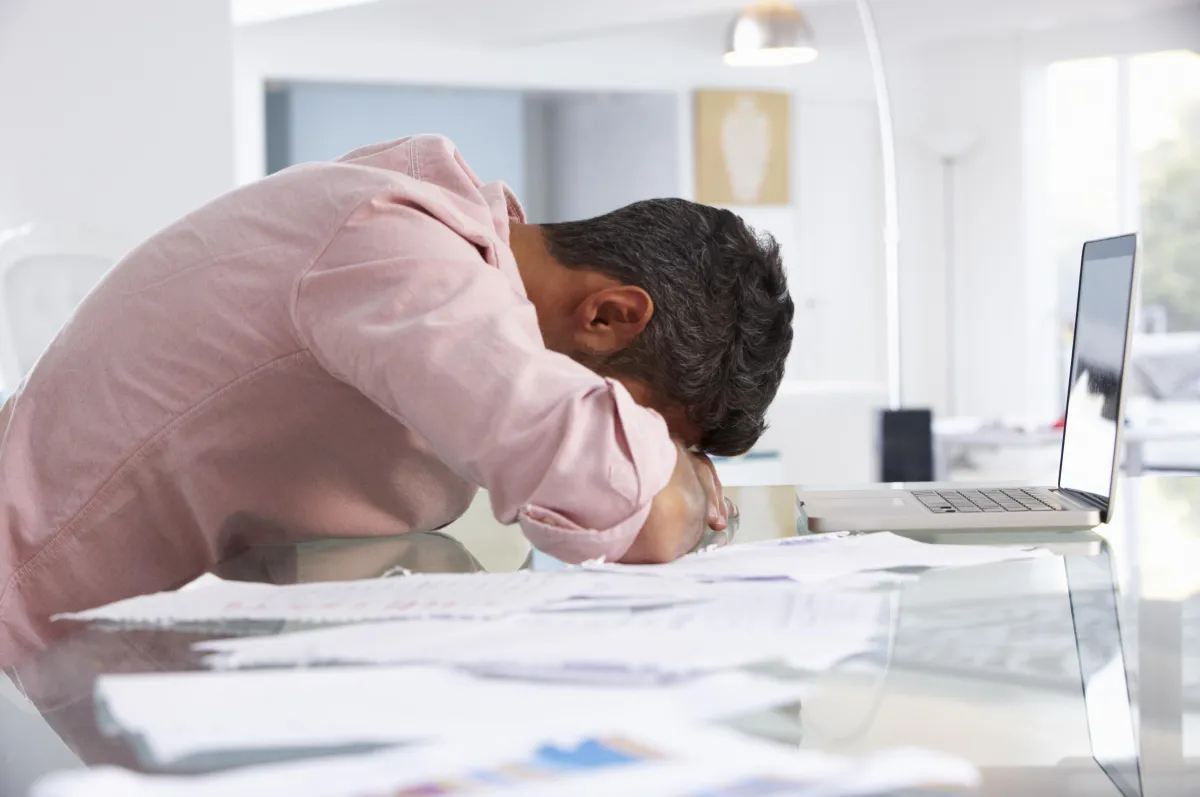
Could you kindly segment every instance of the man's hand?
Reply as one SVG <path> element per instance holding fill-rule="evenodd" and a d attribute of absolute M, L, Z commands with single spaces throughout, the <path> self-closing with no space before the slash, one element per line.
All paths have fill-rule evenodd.
<path fill-rule="evenodd" d="M 650 513 L 638 536 L 621 561 L 630 564 L 649 564 L 670 562 L 693 549 L 703 536 L 707 527 L 720 531 L 726 528 L 728 521 L 727 510 L 720 482 L 713 465 L 707 456 L 694 454 L 677 444 L 677 463 L 670 482 L 653 500 Z"/>
<path fill-rule="evenodd" d="M 724 531 L 728 524 L 728 503 L 724 497 L 722 485 L 714 465 L 706 454 L 687 454 L 705 491 L 708 503 L 707 510 L 707 523 L 709 528 L 718 531 Z"/>

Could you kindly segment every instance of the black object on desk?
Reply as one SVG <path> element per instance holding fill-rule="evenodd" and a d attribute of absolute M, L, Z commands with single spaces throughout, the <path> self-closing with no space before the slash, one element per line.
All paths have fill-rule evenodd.
<path fill-rule="evenodd" d="M 931 482 L 935 480 L 932 426 L 932 411 L 927 409 L 882 410 L 880 425 L 880 481 L 885 483 L 902 482 Z"/>

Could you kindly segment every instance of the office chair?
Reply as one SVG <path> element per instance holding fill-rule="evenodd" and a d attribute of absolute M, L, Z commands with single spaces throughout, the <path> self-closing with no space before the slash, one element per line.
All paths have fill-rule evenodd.
<path fill-rule="evenodd" d="M 99 281 L 112 264 L 109 260 L 98 256 L 81 254 L 31 253 L 6 261 L 0 251 L 0 376 L 4 389 L 11 391 L 30 370 L 84 298 Z"/>

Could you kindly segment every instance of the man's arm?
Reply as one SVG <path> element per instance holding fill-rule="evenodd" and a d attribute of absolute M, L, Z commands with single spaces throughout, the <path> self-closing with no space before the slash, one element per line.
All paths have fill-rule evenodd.
<path fill-rule="evenodd" d="M 728 519 L 720 482 L 708 457 L 694 455 L 677 443 L 677 460 L 670 482 L 653 499 L 650 512 L 637 537 L 620 561 L 630 564 L 655 564 L 669 562 L 694 549 L 709 528 L 720 531 L 726 528 Z"/>
<path fill-rule="evenodd" d="M 364 205 L 346 224 L 297 287 L 294 315 L 298 336 L 330 373 L 351 385 L 426 441 L 432 451 L 458 474 L 490 490 L 494 513 L 503 523 L 518 520 L 533 544 L 551 555 L 571 562 L 602 556 L 614 560 L 624 556 L 645 525 L 657 537 L 691 532 L 697 476 L 675 467 L 680 459 L 660 415 L 637 405 L 623 387 L 544 347 L 533 306 L 515 293 L 500 270 L 484 262 L 478 247 L 413 205 L 379 199 Z"/>

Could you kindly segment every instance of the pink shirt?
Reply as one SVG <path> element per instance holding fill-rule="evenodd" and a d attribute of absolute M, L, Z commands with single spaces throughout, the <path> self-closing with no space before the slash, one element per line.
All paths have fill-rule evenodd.
<path fill-rule="evenodd" d="M 534 546 L 567 561 L 624 554 L 648 515 L 651 499 L 668 483 L 676 455 L 661 416 L 636 404 L 624 388 L 545 348 L 508 243 L 509 219 L 522 220 L 521 209 L 503 184 L 481 184 L 444 137 L 419 136 L 359 150 L 336 162 L 298 166 L 225 195 L 156 235 L 118 264 L 89 296 L 0 415 L 0 666 L 53 637 L 47 616 L 180 585 L 248 547 L 326 537 L 394 535 L 443 527 L 464 512 L 479 484 L 487 488 L 498 520 L 519 523 Z"/>

